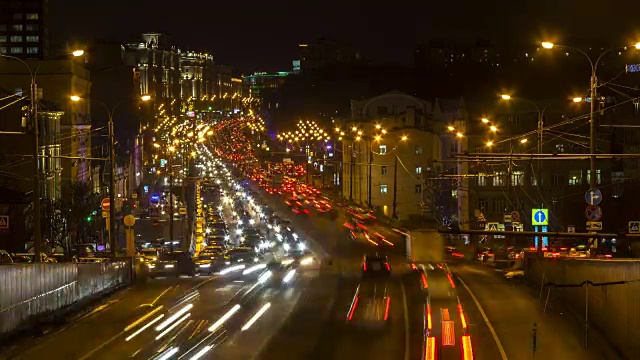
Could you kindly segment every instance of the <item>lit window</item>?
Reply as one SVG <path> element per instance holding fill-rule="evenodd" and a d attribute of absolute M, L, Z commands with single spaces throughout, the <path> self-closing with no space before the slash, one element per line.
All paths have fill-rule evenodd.
<path fill-rule="evenodd" d="M 28 47 L 26 48 L 27 54 L 38 54 L 39 52 L 39 48 L 37 47 Z"/>
<path fill-rule="evenodd" d="M 388 186 L 385 184 L 381 184 L 380 187 L 380 194 L 383 195 L 387 194 L 388 192 Z"/>
<path fill-rule="evenodd" d="M 27 13 L 26 15 L 26 19 L 29 20 L 38 20 L 39 18 L 39 14 L 37 13 Z"/>
<path fill-rule="evenodd" d="M 23 30 L 23 26 L 20 24 L 16 24 L 12 25 L 12 30 L 15 31 L 21 31 Z"/>
<path fill-rule="evenodd" d="M 39 31 L 39 25 L 35 24 L 27 24 L 26 27 L 26 31 Z"/>
<path fill-rule="evenodd" d="M 512 185 L 519 186 L 523 186 L 524 184 L 524 172 L 522 171 L 516 171 L 512 172 Z"/>
<path fill-rule="evenodd" d="M 386 175 L 388 172 L 388 167 L 386 166 L 381 166 L 381 175 Z"/>
<path fill-rule="evenodd" d="M 21 36 L 11 36 L 10 39 L 11 42 L 21 42 L 23 41 L 23 37 Z"/>
<path fill-rule="evenodd" d="M 422 188 L 421 184 L 416 184 L 415 187 L 415 192 L 416 194 L 420 194 L 422 191 L 421 192 Z"/>
<path fill-rule="evenodd" d="M 23 48 L 21 47 L 11 47 L 11 53 L 14 54 L 19 54 L 23 53 Z"/>
<path fill-rule="evenodd" d="M 26 41 L 29 42 L 39 42 L 39 36 L 35 36 L 31 35 L 33 36 L 26 36 Z"/>
<path fill-rule="evenodd" d="M 422 173 L 422 166 L 416 166 L 415 171 L 417 175 L 423 174 Z"/>
<path fill-rule="evenodd" d="M 3 43 L 7 42 L 7 37 L 5 36 L 0 36 L 0 42 Z"/>
<path fill-rule="evenodd" d="M 595 173 L 596 179 L 596 184 L 601 184 L 601 170 L 597 169 Z M 591 184 L 590 170 L 587 170 L 587 184 Z"/>
<path fill-rule="evenodd" d="M 7 47 L 0 47 L 0 53 L 5 54 L 7 53 Z"/>
<path fill-rule="evenodd" d="M 379 148 L 379 153 L 382 154 L 386 154 L 387 152 L 387 146 L 385 145 L 380 145 Z"/>
<path fill-rule="evenodd" d="M 487 177 L 485 173 L 478 173 L 477 180 L 478 187 L 479 186 L 487 186 Z"/>
<path fill-rule="evenodd" d="M 569 173 L 568 184 L 571 185 L 582 185 L 582 171 L 580 170 L 570 170 Z"/>
<path fill-rule="evenodd" d="M 423 150 L 422 145 L 416 145 L 415 148 L 415 154 L 418 155 L 422 154 L 423 152 Z"/>
<path fill-rule="evenodd" d="M 497 171 L 494 176 L 493 179 L 493 186 L 504 186 L 505 184 L 505 178 L 506 176 L 504 171 Z"/>

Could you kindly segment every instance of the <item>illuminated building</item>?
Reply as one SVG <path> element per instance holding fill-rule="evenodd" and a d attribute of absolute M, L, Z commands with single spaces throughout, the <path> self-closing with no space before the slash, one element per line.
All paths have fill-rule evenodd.
<path fill-rule="evenodd" d="M 217 96 L 216 92 L 216 88 L 217 77 L 215 72 L 213 56 L 206 53 L 198 53 L 190 51 L 180 53 L 181 87 L 181 95 L 183 106 L 183 113 L 189 112 L 200 115 L 210 111 L 214 110 L 214 103 Z"/>
<path fill-rule="evenodd" d="M 253 75 L 243 76 L 243 82 L 248 89 L 250 98 L 254 98 L 261 99 L 263 108 L 266 110 L 279 109 L 282 103 L 283 95 L 281 89 L 290 73 L 286 72 L 269 73 L 263 72 L 255 72 Z"/>
<path fill-rule="evenodd" d="M 0 53 L 24 59 L 41 59 L 47 56 L 49 43 L 46 18 L 47 14 L 47 0 L 33 1 L 0 0 Z"/>
<path fill-rule="evenodd" d="M 299 45 L 300 53 L 300 59 L 293 61 L 294 69 L 298 72 L 303 72 L 312 69 L 316 69 L 338 64 L 352 63 L 360 60 L 360 54 L 350 45 L 346 43 L 322 38 L 316 41 Z"/>

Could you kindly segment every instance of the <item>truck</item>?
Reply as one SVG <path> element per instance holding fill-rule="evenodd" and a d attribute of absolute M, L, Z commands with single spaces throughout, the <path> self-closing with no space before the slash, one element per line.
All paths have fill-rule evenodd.
<path fill-rule="evenodd" d="M 444 235 L 437 232 L 437 229 L 417 229 L 419 230 L 405 231 L 396 231 L 404 236 L 405 250 L 405 254 L 407 261 L 418 264 L 431 263 L 439 263 L 443 261 L 445 249 L 444 242 Z"/>

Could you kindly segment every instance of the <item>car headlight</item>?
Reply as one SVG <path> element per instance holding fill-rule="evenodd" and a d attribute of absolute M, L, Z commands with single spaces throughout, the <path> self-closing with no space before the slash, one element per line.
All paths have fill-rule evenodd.
<path fill-rule="evenodd" d="M 225 261 L 225 265 L 229 265 L 232 263 L 229 261 Z"/>
<path fill-rule="evenodd" d="M 164 266 L 167 268 L 174 268 L 174 265 L 172 264 L 168 264 Z"/>
<path fill-rule="evenodd" d="M 299 250 L 304 250 L 306 249 L 306 245 L 303 243 L 299 243 L 298 246 Z"/>
<path fill-rule="evenodd" d="M 208 268 L 212 265 L 210 264 L 200 264 L 199 267 L 202 268 Z"/>
<path fill-rule="evenodd" d="M 242 229 L 238 228 L 237 230 L 236 228 L 236 234 L 238 234 L 238 235 L 242 234 Z"/>
<path fill-rule="evenodd" d="M 298 237 L 299 236 L 295 233 L 292 234 L 292 235 L 294 239 L 297 239 Z"/>
<path fill-rule="evenodd" d="M 253 225 L 255 223 L 254 219 L 250 219 L 249 222 L 249 224 Z"/>
<path fill-rule="evenodd" d="M 230 236 L 229 235 L 225 235 L 224 238 L 224 239 L 228 241 L 230 238 Z"/>
<path fill-rule="evenodd" d="M 287 251 L 290 249 L 290 245 L 287 243 L 286 242 L 283 246 L 284 250 Z"/>
<path fill-rule="evenodd" d="M 237 222 L 238 225 L 242 225 L 243 223 L 243 221 L 239 219 Z"/>
<path fill-rule="evenodd" d="M 153 264 L 147 264 L 148 268 L 155 268 L 155 265 Z"/>
<path fill-rule="evenodd" d="M 257 257 L 254 258 L 254 263 L 257 263 L 259 260 L 259 258 Z"/>

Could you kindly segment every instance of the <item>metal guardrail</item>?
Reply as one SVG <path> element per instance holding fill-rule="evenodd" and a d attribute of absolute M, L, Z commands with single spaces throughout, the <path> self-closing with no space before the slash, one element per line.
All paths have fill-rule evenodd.
<path fill-rule="evenodd" d="M 17 264 L 0 266 L 0 283 L 2 287 L 0 294 L 0 336 L 7 334 L 18 329 L 28 322 L 41 316 L 53 313 L 86 298 L 97 295 L 130 282 L 131 273 L 128 262 L 110 262 L 108 263 L 87 263 Z"/>

